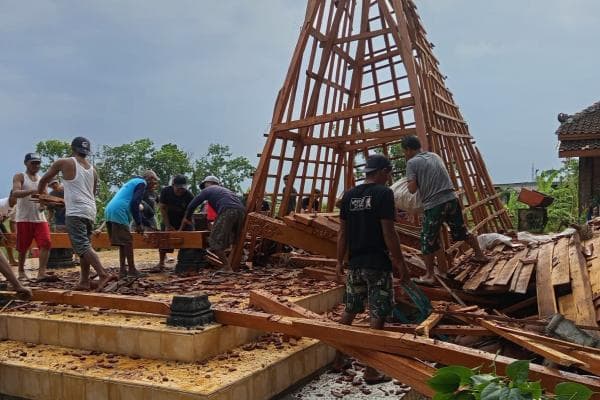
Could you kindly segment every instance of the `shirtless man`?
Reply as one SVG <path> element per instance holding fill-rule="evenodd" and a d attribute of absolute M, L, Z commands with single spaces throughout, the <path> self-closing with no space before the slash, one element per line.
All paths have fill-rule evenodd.
<path fill-rule="evenodd" d="M 75 290 L 90 290 L 91 286 L 89 278 L 90 266 L 96 270 L 99 278 L 97 290 L 99 291 L 114 277 L 108 273 L 102 264 L 97 254 L 92 247 L 90 238 L 93 232 L 93 224 L 96 218 L 96 208 L 95 197 L 98 181 L 97 173 L 87 158 L 91 151 L 89 139 L 77 137 L 71 142 L 72 157 L 60 159 L 53 163 L 45 175 L 41 178 L 38 189 L 39 193 L 44 193 L 49 182 L 61 172 L 63 180 L 66 215 L 66 229 L 69 235 L 74 252 L 81 258 L 81 274 L 79 283 Z"/>
<path fill-rule="evenodd" d="M 28 249 L 31 245 L 34 238 L 40 251 L 39 256 L 39 266 L 37 280 L 43 280 L 47 278 L 46 269 L 49 253 L 51 246 L 50 230 L 42 208 L 39 203 L 32 200 L 31 196 L 43 192 L 38 189 L 39 178 L 38 173 L 40 169 L 41 159 L 40 155 L 36 153 L 29 153 L 25 155 L 24 163 L 26 167 L 25 173 L 18 173 L 14 175 L 13 182 L 12 197 L 17 199 L 16 208 L 17 238 L 18 264 L 19 279 L 26 279 L 24 266 Z"/>

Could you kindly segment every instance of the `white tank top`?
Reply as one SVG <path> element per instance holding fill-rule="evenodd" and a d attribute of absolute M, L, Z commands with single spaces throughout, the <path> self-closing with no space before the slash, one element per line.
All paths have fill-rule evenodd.
<path fill-rule="evenodd" d="M 40 209 L 40 203 L 32 201 L 31 196 L 20 198 L 17 199 L 16 210 L 16 215 L 15 222 L 46 222 L 46 218 L 44 214 Z M 39 179 L 37 175 L 35 176 L 36 180 L 32 180 L 27 173 L 23 173 L 24 178 L 23 181 L 22 190 L 37 190 Z"/>
<path fill-rule="evenodd" d="M 72 216 L 85 218 L 94 221 L 96 217 L 96 205 L 94 191 L 94 168 L 91 166 L 87 169 L 80 164 L 75 157 L 71 157 L 75 165 L 75 177 L 71 180 L 64 180 L 64 196 L 66 211 L 66 216 Z"/>

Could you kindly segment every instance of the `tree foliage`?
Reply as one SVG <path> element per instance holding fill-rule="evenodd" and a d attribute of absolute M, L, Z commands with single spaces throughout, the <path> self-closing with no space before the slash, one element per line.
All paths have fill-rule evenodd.
<path fill-rule="evenodd" d="M 207 153 L 195 161 L 193 179 L 194 187 L 207 176 L 212 175 L 216 176 L 221 180 L 222 185 L 237 193 L 242 191 L 241 185 L 244 180 L 250 178 L 254 172 L 254 168 L 250 163 L 248 159 L 244 157 L 233 157 L 231 152 L 229 146 L 217 144 L 210 144 Z"/>
<path fill-rule="evenodd" d="M 71 148 L 70 143 L 65 141 L 52 139 L 52 140 L 41 141 L 36 144 L 36 152 L 40 154 L 42 158 L 42 164 L 41 166 L 42 170 L 46 170 L 52 163 L 58 159 L 70 156 L 71 154 Z"/>

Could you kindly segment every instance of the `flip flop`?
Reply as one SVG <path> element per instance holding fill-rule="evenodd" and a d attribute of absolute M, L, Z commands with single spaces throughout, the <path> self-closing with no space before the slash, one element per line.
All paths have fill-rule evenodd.
<path fill-rule="evenodd" d="M 363 378 L 364 382 L 368 385 L 373 385 L 381 383 L 389 382 L 393 379 L 389 376 L 382 374 L 377 375 L 379 376 L 367 378 L 363 376 Z"/>

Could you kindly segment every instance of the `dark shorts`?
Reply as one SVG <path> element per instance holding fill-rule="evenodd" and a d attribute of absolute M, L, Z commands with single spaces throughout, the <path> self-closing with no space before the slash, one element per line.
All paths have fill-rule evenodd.
<path fill-rule="evenodd" d="M 51 249 L 51 241 L 49 225 L 47 222 L 17 222 L 17 238 L 16 249 L 21 253 L 25 253 L 31 245 L 33 240 L 35 240 L 38 248 L 41 249 Z"/>
<path fill-rule="evenodd" d="M 86 218 L 74 216 L 66 216 L 66 229 L 69 235 L 73 251 L 80 257 L 91 249 L 91 242 L 90 238 L 93 232 L 93 226 L 92 221 Z"/>
<path fill-rule="evenodd" d="M 110 239 L 111 245 L 116 246 L 125 246 L 133 244 L 133 238 L 131 234 L 129 226 L 113 222 L 107 221 L 106 225 L 108 234 Z"/>
<path fill-rule="evenodd" d="M 368 301 L 370 314 L 372 318 L 378 319 L 387 317 L 391 312 L 393 305 L 393 293 L 392 276 L 390 271 L 386 271 L 374 269 L 349 269 L 346 284 L 346 291 L 345 312 L 353 314 L 362 313 L 365 309 L 365 301 Z"/>
<path fill-rule="evenodd" d="M 452 237 L 454 241 L 463 241 L 467 239 L 469 234 L 464 221 L 461 207 L 457 198 L 424 211 L 424 217 L 421 235 L 421 250 L 424 255 L 435 253 L 440 247 L 439 240 L 439 233 L 443 223 L 446 223 L 450 229 Z"/>
<path fill-rule="evenodd" d="M 245 211 L 241 209 L 226 209 L 220 214 L 218 216 L 212 229 L 208 240 L 210 248 L 214 250 L 225 250 L 238 239 L 241 231 L 245 215 Z"/>

